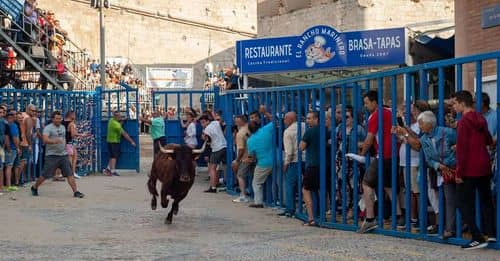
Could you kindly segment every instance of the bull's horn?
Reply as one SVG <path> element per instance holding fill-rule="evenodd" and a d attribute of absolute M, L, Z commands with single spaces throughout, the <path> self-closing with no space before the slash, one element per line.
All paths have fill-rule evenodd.
<path fill-rule="evenodd" d="M 159 147 L 161 152 L 166 154 L 170 154 L 174 153 L 174 150 L 172 149 L 166 149 L 161 146 Z"/>
<path fill-rule="evenodd" d="M 204 152 L 206 147 L 207 142 L 205 141 L 200 149 L 193 149 L 192 152 L 194 154 L 200 154 Z"/>

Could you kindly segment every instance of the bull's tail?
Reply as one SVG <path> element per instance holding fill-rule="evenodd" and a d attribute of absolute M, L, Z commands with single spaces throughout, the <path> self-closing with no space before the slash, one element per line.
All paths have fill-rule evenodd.
<path fill-rule="evenodd" d="M 156 210 L 157 206 L 157 201 L 156 197 L 158 196 L 158 192 L 156 188 L 157 178 L 153 171 L 152 171 L 150 175 L 149 179 L 147 183 L 148 189 L 149 191 L 152 195 L 151 206 L 152 210 Z"/>

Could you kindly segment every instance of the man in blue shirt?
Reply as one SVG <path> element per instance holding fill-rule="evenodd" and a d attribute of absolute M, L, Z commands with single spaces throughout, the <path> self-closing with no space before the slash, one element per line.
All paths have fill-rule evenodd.
<path fill-rule="evenodd" d="M 275 128 L 273 123 L 271 122 L 259 129 L 259 125 L 255 121 L 251 121 L 248 126 L 248 129 L 251 135 L 247 141 L 247 146 L 248 154 L 256 157 L 257 163 L 254 171 L 254 175 L 252 183 L 254 194 L 254 204 L 250 204 L 249 207 L 258 208 L 263 208 L 263 192 L 262 188 L 268 176 L 272 173 L 274 157 L 273 152 L 272 134 Z"/>
<path fill-rule="evenodd" d="M 20 154 L 21 150 L 19 142 L 19 128 L 15 122 L 16 118 L 16 111 L 9 111 L 7 115 L 8 128 L 10 129 L 10 135 L 9 139 L 10 145 L 10 152 L 6 153 L 5 167 L 6 185 L 6 189 L 9 191 L 16 191 L 19 189 L 15 186 L 12 186 L 11 178 L 12 176 L 12 171 L 13 167 L 15 167 L 19 164 L 19 160 L 17 156 Z"/>

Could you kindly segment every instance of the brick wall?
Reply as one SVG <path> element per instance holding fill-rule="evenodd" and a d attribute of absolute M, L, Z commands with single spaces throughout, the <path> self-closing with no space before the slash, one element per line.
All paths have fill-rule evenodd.
<path fill-rule="evenodd" d="M 493 27 L 485 29 L 481 28 L 481 10 L 485 8 L 499 3 L 499 0 L 455 0 L 455 7 L 456 26 L 455 51 L 456 57 L 464 56 L 500 50 L 500 26 Z M 469 64 L 463 67 L 463 87 L 472 91 L 474 87 L 475 71 L 475 65 Z M 491 76 L 496 74 L 496 66 L 494 61 L 487 61 L 483 63 L 483 73 L 482 77 Z"/>

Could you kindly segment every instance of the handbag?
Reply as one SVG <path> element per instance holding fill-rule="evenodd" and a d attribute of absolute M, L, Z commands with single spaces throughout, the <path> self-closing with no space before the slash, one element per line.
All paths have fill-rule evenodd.
<path fill-rule="evenodd" d="M 441 175 L 443 177 L 443 181 L 446 185 L 447 184 L 455 183 L 456 173 L 456 167 L 449 167 L 444 164 L 444 148 L 445 144 L 444 131 L 442 134 L 442 138 L 441 157 L 441 163 L 447 167 L 443 170 L 440 171 Z"/>

